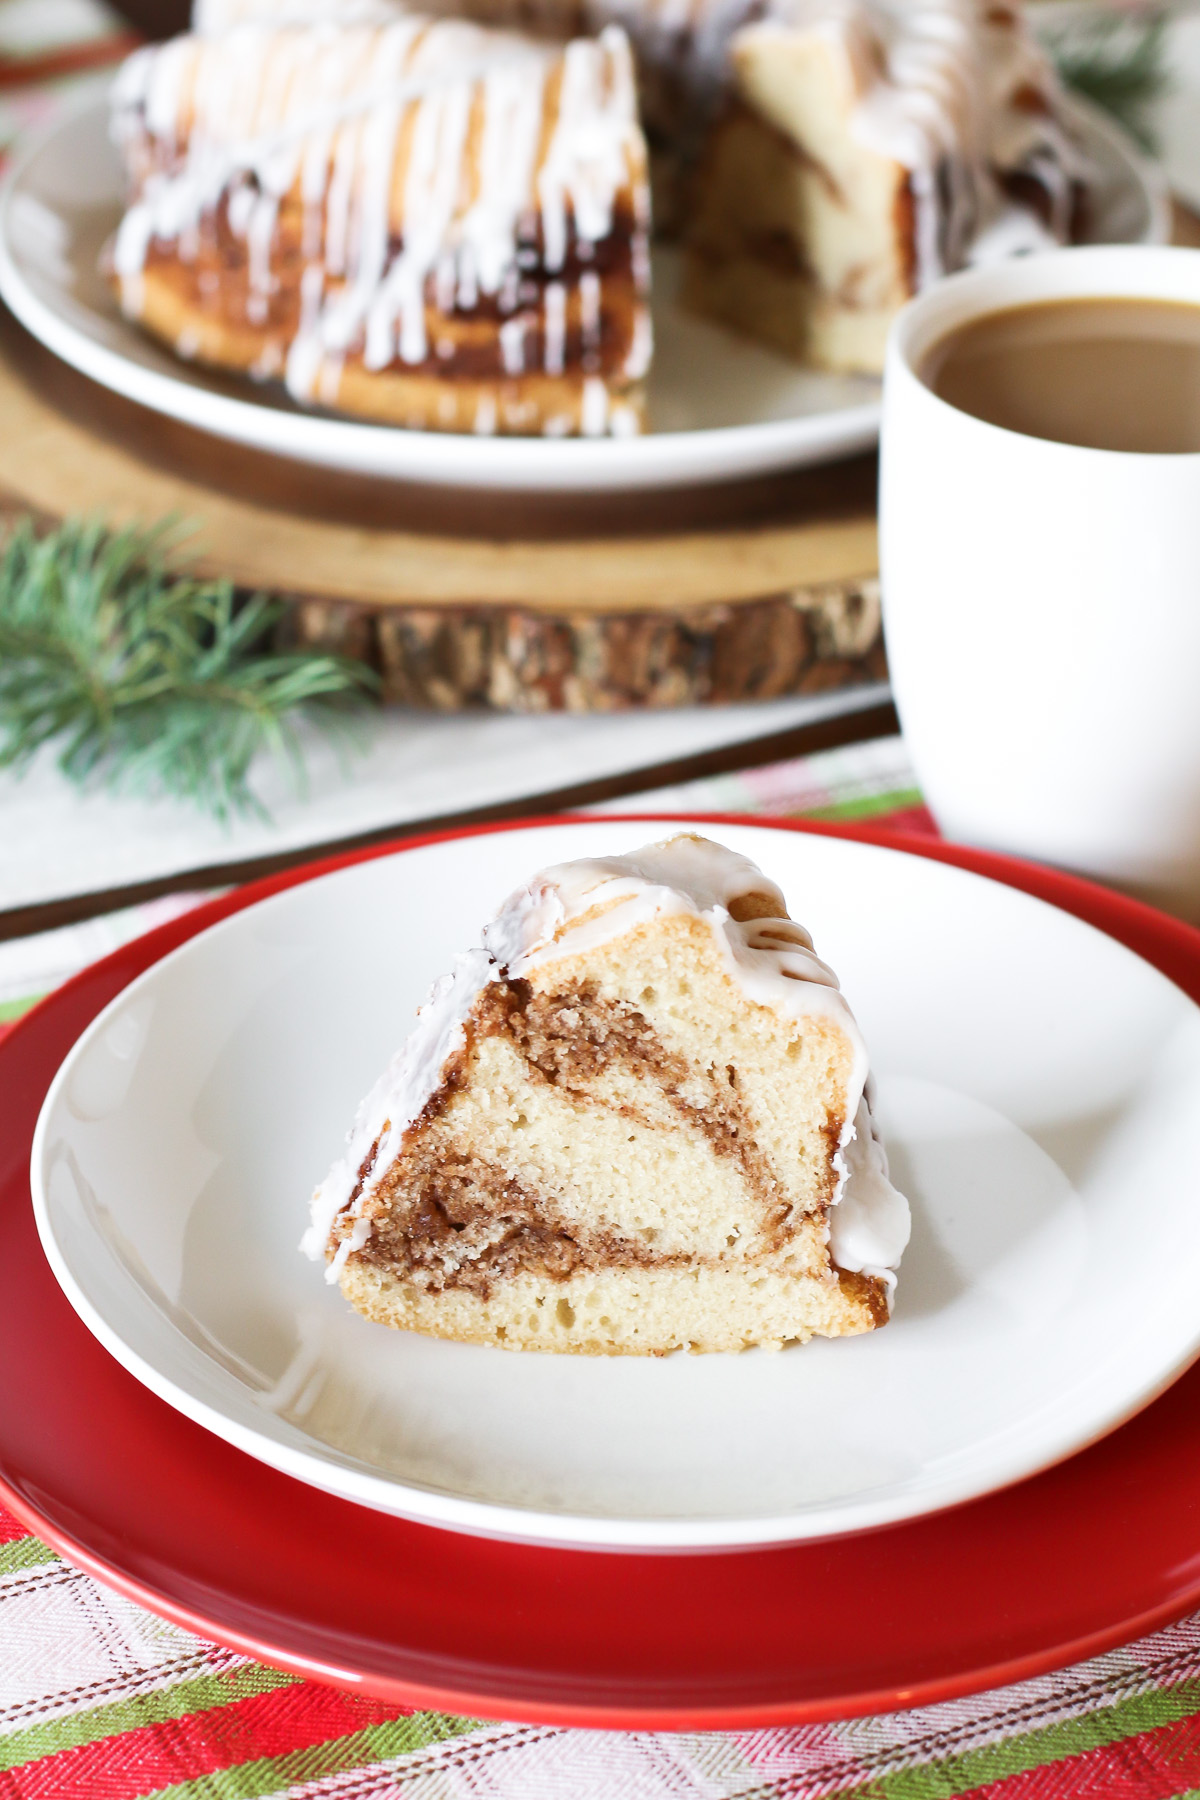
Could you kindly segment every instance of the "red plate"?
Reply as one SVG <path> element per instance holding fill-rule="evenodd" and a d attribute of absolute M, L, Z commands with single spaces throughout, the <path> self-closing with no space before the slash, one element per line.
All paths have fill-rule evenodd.
<path fill-rule="evenodd" d="M 385 849 L 328 861 L 242 890 L 123 948 L 45 1001 L 0 1046 L 0 1500 L 72 1562 L 181 1625 L 269 1662 L 398 1702 L 479 1716 L 610 1727 L 711 1728 L 793 1722 L 928 1703 L 1025 1677 L 1104 1650 L 1200 1607 L 1200 1364 L 1130 1424 L 1052 1471 L 979 1502 L 874 1533 L 762 1553 L 648 1556 L 545 1550 L 464 1537 L 386 1517 L 312 1489 L 249 1458 L 171 1410 L 126 1374 L 90 1336 L 59 1291 L 37 1245 L 26 1174 L 36 1113 L 59 1062 L 97 1011 L 148 965 L 210 923 L 268 894 Z M 1051 901 L 1122 940 L 1200 1000 L 1200 932 L 1075 879 L 994 856 L 872 831 L 821 829 L 969 868 Z"/>

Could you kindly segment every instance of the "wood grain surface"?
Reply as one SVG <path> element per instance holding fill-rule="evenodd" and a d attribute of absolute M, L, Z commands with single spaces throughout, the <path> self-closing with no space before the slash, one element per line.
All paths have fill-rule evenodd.
<path fill-rule="evenodd" d="M 110 394 L 49 355 L 0 308 L 0 497 L 52 519 L 71 511 L 93 511 L 117 520 L 155 520 L 171 512 L 195 525 L 195 554 L 201 569 L 230 575 L 241 585 L 376 608 L 501 607 L 561 614 L 653 612 L 762 600 L 794 589 L 855 582 L 877 570 L 874 457 L 861 456 L 823 467 L 691 490 L 594 496 L 467 492 L 338 473 L 231 445 Z M 1176 205 L 1174 240 L 1200 245 L 1200 218 Z"/>
<path fill-rule="evenodd" d="M 6 315 L 0 323 L 0 491 L 49 519 L 83 510 L 121 521 L 176 515 L 195 524 L 197 562 L 248 587 L 381 607 L 502 606 L 557 613 L 657 611 L 758 599 L 791 589 L 872 575 L 876 566 L 873 458 L 863 457 L 818 470 L 663 495 L 544 496 L 453 491 L 332 472 L 223 442 L 110 394 L 51 357 Z"/>

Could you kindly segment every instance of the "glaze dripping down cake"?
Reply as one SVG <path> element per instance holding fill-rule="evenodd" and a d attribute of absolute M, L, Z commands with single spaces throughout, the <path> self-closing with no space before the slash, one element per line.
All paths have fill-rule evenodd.
<path fill-rule="evenodd" d="M 896 1267 L 909 1235 L 908 1205 L 892 1185 L 870 1112 L 866 1050 L 848 1005 L 776 886 L 743 856 L 687 834 L 628 855 L 548 868 L 512 897 L 422 1007 L 412 1034 L 360 1108 L 343 1157 L 315 1193 L 304 1247 L 363 1315 L 391 1326 L 509 1349 L 664 1355 L 680 1347 L 720 1352 L 863 1332 L 887 1322 Z"/>
<path fill-rule="evenodd" d="M 283 382 L 294 398 L 423 429 L 553 435 L 635 432 L 650 349 L 647 278 L 648 189 L 628 41 L 618 29 L 558 45 L 464 21 L 402 14 L 382 22 L 283 24 L 252 20 L 220 34 L 192 35 L 134 53 L 117 79 L 112 120 L 129 176 L 130 202 L 111 253 L 122 308 L 189 358 Z"/>
<path fill-rule="evenodd" d="M 878 372 L 890 318 L 913 292 L 964 264 L 1071 240 L 1082 230 L 1088 179 L 1055 74 L 1010 0 L 419 0 L 197 0 L 194 35 L 136 52 L 114 88 L 113 132 L 125 163 L 130 208 L 116 242 L 116 277 L 122 309 L 186 357 L 284 382 L 294 397 L 378 420 L 453 431 L 600 435 L 640 430 L 651 351 L 648 249 L 651 169 L 657 234 L 679 242 L 683 304 L 817 368 Z"/>
<path fill-rule="evenodd" d="M 1058 81 L 1015 6 L 988 0 L 771 0 L 745 8 L 745 22 L 730 35 L 724 57 L 725 94 L 699 152 L 685 225 L 687 303 L 803 361 L 837 370 L 880 370 L 891 319 L 908 298 L 942 275 L 965 266 L 1067 242 L 1083 228 L 1085 161 L 1071 140 Z"/>

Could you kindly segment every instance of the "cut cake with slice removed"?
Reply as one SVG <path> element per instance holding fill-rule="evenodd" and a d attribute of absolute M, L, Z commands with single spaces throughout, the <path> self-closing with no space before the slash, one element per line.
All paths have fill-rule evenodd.
<path fill-rule="evenodd" d="M 366 1317 L 400 1328 L 511 1349 L 662 1355 L 678 1348 L 723 1351 L 864 1332 L 887 1321 L 895 1268 L 909 1236 L 908 1204 L 892 1186 L 869 1110 L 866 1051 L 851 1012 L 806 931 L 789 917 L 781 891 L 747 859 L 701 837 L 683 835 L 628 855 L 547 868 L 513 896 L 423 1006 L 412 1034 L 360 1108 L 344 1156 L 317 1190 L 303 1247 Z"/>

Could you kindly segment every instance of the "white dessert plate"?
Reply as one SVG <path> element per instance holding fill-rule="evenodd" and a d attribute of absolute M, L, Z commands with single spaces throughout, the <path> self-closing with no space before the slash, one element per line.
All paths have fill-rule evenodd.
<path fill-rule="evenodd" d="M 429 984 L 511 888 L 545 862 L 626 849 L 668 828 L 614 818 L 458 835 L 339 869 L 257 903 L 192 939 L 129 985 L 80 1038 L 49 1089 L 32 1147 L 32 1191 L 43 1247 L 70 1302 L 107 1350 L 157 1395 L 242 1450 L 316 1487 L 412 1520 L 510 1539 L 610 1549 L 725 1548 L 794 1542 L 908 1519 L 993 1490 L 1066 1457 L 1143 1407 L 1200 1352 L 1200 1134 L 1200 1009 L 1147 962 L 1079 919 L 1007 886 L 914 854 L 762 825 L 708 828 L 774 875 L 840 975 L 872 1049 L 893 1173 L 911 1198 L 915 1223 L 891 1323 L 873 1334 L 768 1353 L 611 1359 L 509 1352 L 401 1334 L 362 1320 L 297 1250 L 310 1190 L 336 1154 L 357 1102 L 404 1034 Z"/>
<path fill-rule="evenodd" d="M 422 432 L 363 423 L 302 409 L 276 388 L 221 378 L 184 362 L 122 318 L 97 267 L 98 253 L 120 217 L 122 182 L 116 153 L 108 139 L 105 99 L 93 96 L 83 108 L 59 121 L 14 165 L 0 196 L 0 296 L 31 333 L 81 373 L 144 406 L 227 439 L 314 464 L 379 476 L 456 486 L 544 490 L 615 490 L 696 484 L 824 461 L 870 447 L 879 433 L 878 383 L 871 379 L 812 372 L 685 312 L 673 300 L 675 267 L 670 253 L 658 254 L 654 274 L 656 351 L 649 391 L 650 432 L 637 439 L 560 440 L 493 438 Z M 1097 174 L 1091 192 L 1090 242 L 1165 242 L 1170 228 L 1163 177 L 1101 113 L 1073 103 L 1082 144 Z"/>

